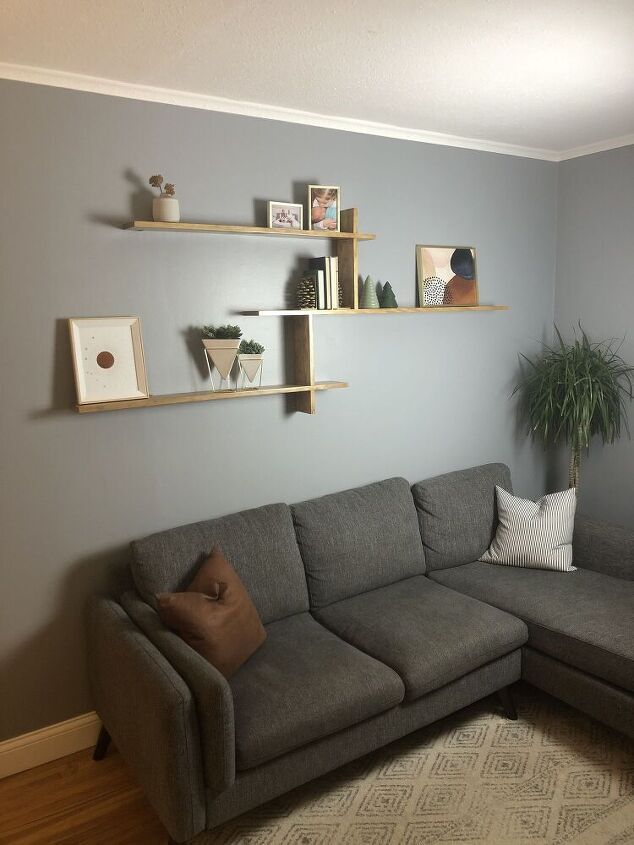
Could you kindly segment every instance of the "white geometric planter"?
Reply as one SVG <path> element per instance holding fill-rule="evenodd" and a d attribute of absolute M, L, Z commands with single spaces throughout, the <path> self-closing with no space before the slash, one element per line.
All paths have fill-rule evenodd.
<path fill-rule="evenodd" d="M 153 212 L 153 218 L 155 222 L 180 222 L 179 200 L 173 197 L 162 196 L 153 198 L 152 210 Z"/>
<path fill-rule="evenodd" d="M 242 387 L 255 387 L 255 382 L 258 378 L 258 387 L 261 387 L 263 362 L 263 355 L 261 354 L 238 354 L 238 361 L 241 373 L 243 377 L 242 382 Z"/>
<path fill-rule="evenodd" d="M 220 389 L 222 389 L 222 380 L 226 381 L 230 389 L 229 377 L 237 356 L 237 351 L 240 343 L 240 339 L 203 339 L 203 344 L 209 369 L 212 388 L 216 389 L 214 384 L 210 361 L 221 376 Z"/>

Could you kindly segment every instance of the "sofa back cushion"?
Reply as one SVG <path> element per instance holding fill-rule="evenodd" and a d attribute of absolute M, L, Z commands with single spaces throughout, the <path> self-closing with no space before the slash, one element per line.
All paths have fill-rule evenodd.
<path fill-rule="evenodd" d="M 156 608 L 155 595 L 159 593 L 184 591 L 192 579 L 202 561 L 207 558 L 214 546 L 219 548 L 241 578 L 264 624 L 290 615 L 308 610 L 308 597 L 304 571 L 295 536 L 289 507 L 284 504 L 274 504 L 220 518 L 174 528 L 132 543 L 132 575 L 138 591 L 146 601 Z"/>
<path fill-rule="evenodd" d="M 393 478 L 366 486 L 303 502 L 292 506 L 294 524 L 307 578 L 311 607 L 323 607 L 332 603 L 425 572 L 425 560 L 414 506 L 408 482 L 401 478 Z"/>
<path fill-rule="evenodd" d="M 427 566 L 430 571 L 470 563 L 479 559 L 489 547 L 497 527 L 496 484 L 511 492 L 511 481 L 509 467 L 500 463 L 492 463 L 438 476 L 415 484 L 412 491 L 418 515 Z"/>

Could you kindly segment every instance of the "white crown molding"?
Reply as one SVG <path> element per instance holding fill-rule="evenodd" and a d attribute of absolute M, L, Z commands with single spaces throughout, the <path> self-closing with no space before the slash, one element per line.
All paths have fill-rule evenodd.
<path fill-rule="evenodd" d="M 351 118 L 321 114 L 271 105 L 262 104 L 145 85 L 138 85 L 120 81 L 36 67 L 0 62 L 0 78 L 125 98 L 260 118 L 417 142 L 552 161 L 558 161 L 561 155 L 556 151 L 451 135 Z"/>
<path fill-rule="evenodd" d="M 4 741 L 0 743 L 0 779 L 46 763 L 92 746 L 96 743 L 101 723 L 95 711 Z"/>
<path fill-rule="evenodd" d="M 627 146 L 634 145 L 634 134 L 603 141 L 600 141 L 593 144 L 578 147 L 567 150 L 561 153 L 559 157 L 560 161 L 586 156 Z"/>

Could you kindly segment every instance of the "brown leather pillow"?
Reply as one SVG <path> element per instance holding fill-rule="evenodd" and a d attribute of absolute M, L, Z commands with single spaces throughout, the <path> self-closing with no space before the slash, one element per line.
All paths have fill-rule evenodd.
<path fill-rule="evenodd" d="M 176 633 L 228 678 L 260 647 L 266 638 L 266 633 L 256 608 L 238 575 L 219 549 L 215 546 L 209 557 L 201 566 L 185 592 L 156 594 L 157 609 L 162 622 Z"/>

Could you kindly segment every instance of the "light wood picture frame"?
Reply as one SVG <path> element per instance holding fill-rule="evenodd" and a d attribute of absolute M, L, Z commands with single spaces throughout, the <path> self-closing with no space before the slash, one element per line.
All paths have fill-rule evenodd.
<path fill-rule="evenodd" d="M 479 296 L 476 251 L 476 247 L 436 245 L 432 246 L 417 244 L 416 250 L 418 302 L 420 307 L 472 307 L 479 305 Z"/>
<path fill-rule="evenodd" d="M 139 317 L 103 317 L 69 318 L 69 328 L 78 405 L 116 401 L 148 398 L 149 394 L 140 323 Z"/>
<path fill-rule="evenodd" d="M 302 204 L 274 201 L 268 201 L 268 215 L 267 224 L 268 228 L 275 228 L 303 230 L 303 213 L 304 209 Z"/>
<path fill-rule="evenodd" d="M 309 230 L 340 231 L 341 199 L 341 187 L 329 185 L 308 185 L 308 226 Z"/>

